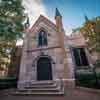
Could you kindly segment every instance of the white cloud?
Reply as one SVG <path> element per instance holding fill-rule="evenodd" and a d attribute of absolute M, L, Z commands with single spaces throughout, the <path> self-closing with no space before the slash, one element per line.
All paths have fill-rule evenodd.
<path fill-rule="evenodd" d="M 27 12 L 30 19 L 30 25 L 31 23 L 31 27 L 39 16 L 41 14 L 47 17 L 48 17 L 46 11 L 45 5 L 43 4 L 43 0 L 23 0 L 23 4 L 26 10 L 26 12 Z M 66 28 L 65 31 L 66 35 L 70 35 L 72 32 L 72 28 L 68 27 L 67 26 L 67 30 Z M 50 18 L 48 19 L 52 19 L 50 20 L 54 22 L 54 19 Z M 54 10 L 54 12 L 55 12 L 55 11 Z M 52 15 L 53 15 L 53 14 L 52 13 Z"/>
<path fill-rule="evenodd" d="M 46 11 L 46 9 L 43 3 L 41 2 L 44 0 L 23 0 L 23 4 L 25 8 L 25 12 L 28 14 L 30 21 L 30 25 L 32 26 L 36 20 L 40 15 L 41 14 L 45 16 L 47 16 Z M 23 40 L 18 40 L 16 45 L 22 45 L 23 44 Z"/>
<path fill-rule="evenodd" d="M 31 25 L 34 24 L 34 23 L 39 16 L 41 14 L 45 16 L 47 16 L 46 11 L 46 9 L 43 3 L 43 0 L 23 0 L 23 4 L 26 10 L 26 12 L 27 12 L 30 19 L 30 23 Z"/>
<path fill-rule="evenodd" d="M 41 14 L 47 17 L 48 17 L 46 13 L 46 9 L 44 3 L 43 5 L 43 0 L 23 0 L 23 4 L 26 10 L 26 12 L 28 15 L 30 19 L 30 25 L 32 26 L 37 19 L 40 15 Z M 72 28 L 68 27 L 65 29 L 65 31 L 66 35 L 70 35 L 72 32 Z M 22 40 L 18 40 L 17 45 L 22 45 L 23 43 L 23 41 Z M 50 18 L 48 19 L 51 19 L 54 23 L 54 19 Z"/>
<path fill-rule="evenodd" d="M 23 44 L 23 40 L 19 39 L 21 40 L 17 40 L 16 46 L 22 45 Z"/>
<path fill-rule="evenodd" d="M 67 35 L 71 35 L 72 31 L 72 28 L 68 27 L 65 29 L 65 34 Z"/>

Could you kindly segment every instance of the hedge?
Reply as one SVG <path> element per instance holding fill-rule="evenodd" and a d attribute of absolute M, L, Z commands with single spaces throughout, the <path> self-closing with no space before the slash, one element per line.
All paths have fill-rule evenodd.
<path fill-rule="evenodd" d="M 93 74 L 76 74 L 76 85 L 90 88 L 100 88 L 100 73 L 97 73 L 96 77 L 97 75 L 97 81 L 95 75 Z M 98 80 L 98 84 L 97 82 Z"/>
<path fill-rule="evenodd" d="M 16 88 L 17 84 L 17 79 L 14 77 L 6 77 L 4 78 L 0 78 L 0 89 L 15 88 Z"/>

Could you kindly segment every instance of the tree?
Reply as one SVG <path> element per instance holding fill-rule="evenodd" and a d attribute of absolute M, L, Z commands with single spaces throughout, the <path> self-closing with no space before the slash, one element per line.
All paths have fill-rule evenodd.
<path fill-rule="evenodd" d="M 15 48 L 16 44 L 16 41 L 20 38 L 22 38 L 23 34 L 22 35 L 24 27 L 23 22 L 25 20 L 24 7 L 22 5 L 22 0 L 1 0 L 0 3 L 0 62 L 1 60 L 0 64 L 5 62 L 5 60 L 3 60 L 3 58 L 8 58 L 8 60 L 10 56 L 9 56 L 13 48 Z M 1 59 L 2 58 L 2 61 Z"/>
<path fill-rule="evenodd" d="M 93 19 L 95 20 L 89 20 L 87 19 L 83 26 L 80 28 L 81 33 L 82 33 L 86 40 L 87 44 L 89 50 L 98 52 L 100 55 L 100 17 L 96 17 L 96 18 Z"/>
<path fill-rule="evenodd" d="M 95 62 L 96 64 L 95 63 L 93 68 L 92 66 L 92 70 L 96 81 L 96 85 L 98 88 L 99 84 L 99 83 L 96 71 L 96 67 L 99 66 L 100 62 L 100 17 L 97 17 L 92 20 L 90 20 L 85 16 L 86 21 L 82 27 L 80 29 L 81 32 L 85 38 L 87 43 L 88 50 L 92 52 L 96 52 L 98 55 L 98 63 L 97 61 Z"/>
<path fill-rule="evenodd" d="M 20 37 L 22 36 L 23 26 L 23 21 L 25 16 L 24 15 L 24 8 L 22 6 L 22 0 L 2 0 L 0 4 L 0 39 L 5 41 L 5 40 L 9 41 L 13 41 L 13 40 L 15 41 Z"/>
<path fill-rule="evenodd" d="M 100 17 L 97 17 L 96 20 L 96 25 L 95 29 L 96 37 L 97 44 L 96 47 L 98 52 L 100 53 Z"/>

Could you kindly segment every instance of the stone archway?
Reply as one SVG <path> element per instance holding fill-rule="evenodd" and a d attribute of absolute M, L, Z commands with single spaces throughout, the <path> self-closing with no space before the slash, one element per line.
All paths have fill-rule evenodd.
<path fill-rule="evenodd" d="M 51 59 L 50 59 L 47 57 L 40 57 L 37 62 L 37 80 L 52 80 L 52 68 Z"/>

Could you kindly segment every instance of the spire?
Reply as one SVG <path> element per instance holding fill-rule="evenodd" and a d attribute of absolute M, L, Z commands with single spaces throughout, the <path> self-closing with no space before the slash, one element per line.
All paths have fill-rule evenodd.
<path fill-rule="evenodd" d="M 89 21 L 88 17 L 85 15 L 84 17 L 86 22 Z"/>
<path fill-rule="evenodd" d="M 29 25 L 30 24 L 29 21 L 29 17 L 27 17 L 27 24 Z"/>
<path fill-rule="evenodd" d="M 30 25 L 29 21 L 29 17 L 28 16 L 25 24 L 25 28 L 28 28 Z"/>
<path fill-rule="evenodd" d="M 55 17 L 59 16 L 62 17 L 58 9 L 56 7 L 56 12 Z"/>

